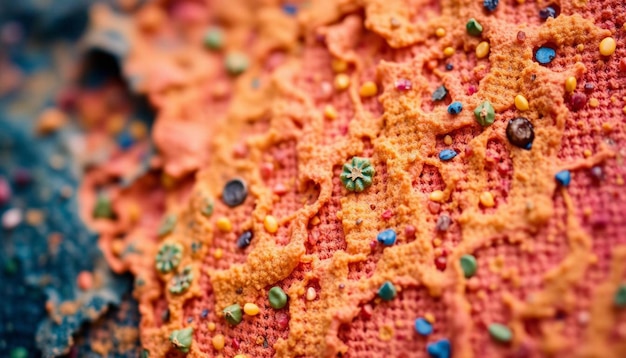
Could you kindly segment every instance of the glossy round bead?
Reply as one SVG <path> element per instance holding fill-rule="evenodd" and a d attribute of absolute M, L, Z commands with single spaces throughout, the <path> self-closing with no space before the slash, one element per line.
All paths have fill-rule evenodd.
<path fill-rule="evenodd" d="M 476 48 L 475 52 L 478 59 L 480 59 L 484 58 L 489 54 L 490 46 L 488 42 L 484 41 L 481 41 Z"/>
<path fill-rule="evenodd" d="M 571 95 L 570 100 L 571 107 L 573 111 L 578 111 L 582 109 L 583 109 L 587 102 L 587 96 L 583 93 L 575 93 Z"/>
<path fill-rule="evenodd" d="M 219 335 L 215 335 L 212 339 L 212 344 L 215 350 L 220 351 L 225 347 L 225 337 L 221 334 L 217 334 Z"/>
<path fill-rule="evenodd" d="M 442 339 L 431 343 L 427 344 L 427 352 L 431 358 L 451 358 L 451 342 L 447 339 Z"/>
<path fill-rule="evenodd" d="M 223 32 L 218 28 L 210 28 L 206 33 L 204 38 L 204 42 L 207 47 L 212 50 L 218 50 L 222 48 L 224 40 Z"/>
<path fill-rule="evenodd" d="M 246 71 L 249 66 L 249 62 L 248 58 L 245 54 L 239 53 L 229 53 L 225 59 L 225 63 L 226 69 L 228 73 L 235 76 L 240 74 Z"/>
<path fill-rule="evenodd" d="M 396 232 L 392 229 L 386 229 L 378 234 L 377 237 L 377 241 L 382 244 L 386 246 L 390 246 L 394 244 L 396 241 Z"/>
<path fill-rule="evenodd" d="M 278 224 L 277 220 L 274 216 L 270 215 L 267 215 L 264 219 L 264 226 L 265 230 L 269 233 L 276 233 L 278 230 Z"/>
<path fill-rule="evenodd" d="M 338 113 L 334 106 L 330 105 L 326 105 L 324 109 L 324 116 L 329 119 L 335 119 L 338 117 Z"/>
<path fill-rule="evenodd" d="M 445 36 L 446 34 L 446 32 L 444 28 L 439 27 L 439 28 L 436 29 L 435 33 L 437 37 L 441 37 L 440 38 Z"/>
<path fill-rule="evenodd" d="M 246 183 L 241 179 L 236 178 L 231 180 L 226 183 L 222 192 L 222 201 L 228 206 L 232 208 L 240 205 L 246 200 L 248 193 L 248 189 Z"/>
<path fill-rule="evenodd" d="M 410 80 L 403 78 L 399 78 L 401 79 L 397 79 L 394 83 L 396 90 L 401 91 L 407 91 L 412 89 L 412 83 Z"/>
<path fill-rule="evenodd" d="M 415 322 L 414 326 L 415 330 L 419 335 L 426 336 L 431 334 L 433 330 L 433 328 L 430 322 L 429 323 L 426 319 L 419 317 L 421 318 L 416 319 Z"/>
<path fill-rule="evenodd" d="M 331 66 L 332 70 L 336 73 L 340 73 L 345 72 L 348 68 L 348 64 L 346 61 L 339 59 L 333 59 L 331 62 Z"/>
<path fill-rule="evenodd" d="M 432 192 L 431 192 L 429 196 L 429 198 L 431 201 L 440 202 L 444 200 L 444 192 L 440 190 L 436 190 Z"/>
<path fill-rule="evenodd" d="M 451 149 L 443 149 L 439 154 L 439 159 L 443 161 L 448 161 L 452 159 L 457 156 L 457 152 Z"/>
<path fill-rule="evenodd" d="M 251 230 L 247 230 L 240 235 L 237 240 L 237 247 L 240 249 L 244 249 L 250 245 L 253 238 L 253 233 Z"/>
<path fill-rule="evenodd" d="M 567 78 L 565 82 L 565 88 L 567 92 L 571 93 L 575 90 L 577 85 L 577 81 L 576 77 L 571 76 Z"/>
<path fill-rule="evenodd" d="M 497 7 L 499 3 L 499 0 L 483 0 L 483 5 L 486 10 L 490 12 L 494 12 Z"/>
<path fill-rule="evenodd" d="M 520 111 L 525 111 L 529 109 L 529 104 L 527 99 L 522 95 L 517 95 L 514 100 L 516 108 Z"/>
<path fill-rule="evenodd" d="M 228 232 L 232 231 L 232 222 L 226 217 L 221 217 L 217 219 L 216 224 L 217 228 L 221 231 L 224 232 Z"/>
<path fill-rule="evenodd" d="M 306 293 L 306 298 L 308 301 L 312 301 L 313 300 L 317 297 L 317 293 L 314 287 L 308 287 Z"/>
<path fill-rule="evenodd" d="M 534 128 L 531 122 L 527 119 L 522 117 L 511 119 L 507 125 L 506 132 L 507 138 L 511 144 L 524 149 L 529 149 L 533 142 L 535 137 Z"/>
<path fill-rule="evenodd" d="M 599 47 L 600 54 L 603 56 L 609 56 L 613 55 L 616 49 L 617 44 L 615 40 L 611 37 L 606 37 L 600 42 Z"/>
<path fill-rule="evenodd" d="M 626 284 L 621 284 L 615 293 L 613 302 L 616 307 L 621 308 L 626 308 Z"/>
<path fill-rule="evenodd" d="M 502 324 L 497 323 L 493 323 L 489 325 L 488 330 L 491 337 L 495 340 L 502 343 L 510 342 L 512 339 L 512 331 L 506 326 Z"/>
<path fill-rule="evenodd" d="M 248 316 L 253 316 L 257 315 L 260 311 L 259 307 L 256 304 L 252 303 L 246 303 L 243 309 L 245 314 L 250 315 Z"/>
<path fill-rule="evenodd" d="M 545 65 L 551 63 L 552 61 L 556 56 L 556 51 L 552 48 L 543 46 L 541 47 L 535 51 L 535 60 L 541 64 Z"/>
<path fill-rule="evenodd" d="M 487 208 L 494 207 L 495 205 L 495 201 L 493 196 L 490 192 L 486 191 L 482 193 L 481 193 L 479 198 L 480 202 L 483 206 Z"/>
<path fill-rule="evenodd" d="M 280 287 L 276 286 L 270 289 L 268 293 L 268 298 L 271 306 L 275 309 L 281 309 L 286 306 L 288 298 L 287 294 L 280 288 Z"/>
<path fill-rule="evenodd" d="M 371 97 L 376 95 L 378 90 L 376 83 L 372 81 L 367 81 L 360 87 L 359 91 L 359 95 L 362 97 Z"/>
<path fill-rule="evenodd" d="M 456 115 L 460 113 L 462 111 L 463 107 L 462 103 L 458 101 L 454 101 L 448 106 L 447 110 L 449 114 Z"/>
<path fill-rule="evenodd" d="M 562 170 L 555 174 L 555 180 L 561 185 L 566 187 L 570 185 L 571 179 L 571 174 L 569 170 Z"/>
<path fill-rule="evenodd" d="M 343 90 L 347 89 L 350 85 L 351 80 L 349 76 L 345 74 L 342 73 L 335 76 L 334 83 L 335 88 L 338 90 Z"/>
<path fill-rule="evenodd" d="M 378 291 L 378 294 L 381 299 L 385 301 L 389 301 L 396 297 L 397 293 L 397 291 L 394 285 L 389 281 L 385 281 L 381 286 Z"/>
<path fill-rule="evenodd" d="M 444 56 L 448 57 L 452 56 L 455 52 L 455 49 L 452 47 L 445 47 L 443 51 Z"/>

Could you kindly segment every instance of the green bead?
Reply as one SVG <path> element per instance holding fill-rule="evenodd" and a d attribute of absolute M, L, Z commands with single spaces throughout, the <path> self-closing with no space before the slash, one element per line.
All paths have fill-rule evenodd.
<path fill-rule="evenodd" d="M 512 332 L 506 325 L 495 323 L 491 323 L 488 328 L 489 333 L 494 340 L 504 343 L 512 341 Z"/>
<path fill-rule="evenodd" d="M 10 275 L 17 273 L 18 269 L 18 262 L 16 258 L 8 258 L 5 263 L 4 266 L 4 272 Z"/>
<path fill-rule="evenodd" d="M 275 309 L 280 309 L 284 307 L 287 303 L 288 297 L 284 291 L 280 288 L 280 287 L 276 286 L 270 289 L 268 294 L 268 298 L 271 306 Z"/>
<path fill-rule="evenodd" d="M 179 330 L 175 330 L 171 333 L 169 337 L 170 341 L 175 348 L 181 352 L 188 353 L 192 343 L 193 339 L 193 327 L 183 329 Z"/>
<path fill-rule="evenodd" d="M 625 308 L 626 306 L 626 284 L 625 284 L 620 285 L 620 286 L 615 294 L 614 299 L 615 306 L 619 308 Z"/>
<path fill-rule="evenodd" d="M 249 65 L 249 61 L 246 55 L 241 53 L 229 53 L 226 57 L 225 61 L 225 65 L 228 72 L 232 75 L 238 75 L 242 73 L 247 69 Z"/>
<path fill-rule="evenodd" d="M 97 198 L 95 206 L 93 212 L 93 218 L 100 218 L 111 219 L 114 215 L 111 202 L 109 198 L 104 194 L 100 194 Z"/>
<path fill-rule="evenodd" d="M 182 259 L 183 251 L 183 246 L 177 243 L 164 243 L 159 250 L 156 256 L 156 269 L 162 273 L 166 273 L 176 268 L 180 263 Z"/>
<path fill-rule="evenodd" d="M 158 235 L 159 237 L 163 237 L 169 235 L 173 230 L 176 224 L 177 220 L 177 216 L 173 214 L 172 214 L 165 216 L 158 230 Z"/>
<path fill-rule="evenodd" d="M 479 105 L 474 111 L 475 118 L 480 125 L 484 127 L 493 124 L 495 119 L 495 111 L 493 107 L 490 102 L 485 101 Z"/>
<path fill-rule="evenodd" d="M 208 217 L 209 217 L 213 214 L 214 208 L 214 201 L 208 198 L 206 199 L 205 200 L 205 206 L 201 209 L 202 214 Z"/>
<path fill-rule="evenodd" d="M 477 263 L 476 258 L 472 255 L 467 254 L 469 255 L 463 255 L 460 259 L 460 264 L 463 270 L 465 277 L 468 278 L 472 277 L 476 272 L 477 270 Z"/>
<path fill-rule="evenodd" d="M 13 348 L 10 352 L 10 358 L 27 358 L 28 356 L 28 351 L 23 347 L 15 347 L 17 348 Z"/>
<path fill-rule="evenodd" d="M 228 323 L 234 326 L 235 325 L 239 324 L 242 320 L 242 309 L 240 305 L 238 304 L 234 304 L 225 308 L 224 307 L 223 313 L 225 318 Z"/>
<path fill-rule="evenodd" d="M 149 358 L 150 355 L 148 350 L 144 349 L 143 348 L 141 358 Z"/>
<path fill-rule="evenodd" d="M 350 191 L 360 192 L 371 186 L 373 181 L 373 177 L 375 173 L 375 169 L 367 158 L 353 157 L 350 163 L 346 163 L 344 164 L 340 178 L 345 188 Z"/>
<path fill-rule="evenodd" d="M 220 50 L 223 46 L 223 33 L 221 29 L 217 28 L 212 28 L 207 31 L 204 40 L 204 42 L 207 47 L 212 50 Z"/>
<path fill-rule="evenodd" d="M 180 294 L 186 291 L 191 285 L 193 281 L 193 272 L 191 266 L 186 266 L 182 272 L 178 273 L 172 277 L 171 282 L 169 288 L 169 292 L 173 294 Z"/>
<path fill-rule="evenodd" d="M 385 301 L 389 301 L 396 297 L 397 293 L 397 291 L 394 285 L 389 281 L 385 281 L 381 287 L 379 288 L 378 293 L 379 297 Z"/>
<path fill-rule="evenodd" d="M 482 26 L 476 19 L 472 18 L 467 22 L 466 27 L 467 33 L 473 36 L 479 36 L 481 35 L 483 31 L 483 27 Z"/>

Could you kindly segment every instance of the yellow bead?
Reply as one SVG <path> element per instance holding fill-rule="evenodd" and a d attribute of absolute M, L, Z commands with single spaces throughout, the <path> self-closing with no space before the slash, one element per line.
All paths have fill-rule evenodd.
<path fill-rule="evenodd" d="M 343 90 L 347 89 L 350 85 L 350 78 L 348 75 L 344 74 L 337 74 L 339 75 L 335 76 L 334 82 L 335 88 L 339 90 Z"/>
<path fill-rule="evenodd" d="M 565 88 L 567 92 L 572 93 L 576 89 L 577 85 L 577 80 L 575 77 L 571 76 L 567 78 L 565 82 Z"/>
<path fill-rule="evenodd" d="M 521 111 L 525 111 L 529 109 L 529 104 L 527 100 L 524 96 L 520 95 L 517 95 L 514 100 L 516 108 Z"/>
<path fill-rule="evenodd" d="M 136 140 L 141 140 L 145 138 L 147 136 L 148 130 L 145 124 L 138 120 L 136 120 L 130 123 L 129 131 L 132 137 Z"/>
<path fill-rule="evenodd" d="M 427 321 L 432 324 L 435 323 L 436 320 L 433 314 L 429 312 L 424 314 L 424 319 Z"/>
<path fill-rule="evenodd" d="M 443 53 L 446 57 L 450 57 L 451 56 L 455 53 L 455 49 L 452 47 L 446 47 L 443 51 Z"/>
<path fill-rule="evenodd" d="M 444 138 L 444 144 L 448 145 L 448 146 L 452 144 L 453 142 L 452 137 L 450 135 L 446 135 Z"/>
<path fill-rule="evenodd" d="M 348 63 L 347 62 L 340 59 L 333 59 L 331 63 L 331 67 L 334 72 L 337 73 L 345 72 L 346 71 L 348 67 Z"/>
<path fill-rule="evenodd" d="M 587 149 L 586 148 L 583 152 L 583 155 L 587 158 L 591 157 L 592 153 L 591 150 Z"/>
<path fill-rule="evenodd" d="M 220 217 L 217 221 L 216 224 L 219 230 L 223 232 L 230 232 L 232 229 L 232 224 L 230 220 L 228 218 L 224 217 Z"/>
<path fill-rule="evenodd" d="M 577 47 L 576 46 L 578 52 L 582 52 L 584 49 L 585 48 L 583 44 L 578 44 Z"/>
<path fill-rule="evenodd" d="M 604 56 L 610 56 L 615 52 L 616 48 L 617 45 L 615 40 L 611 37 L 606 37 L 600 42 L 599 47 L 600 54 Z"/>
<path fill-rule="evenodd" d="M 490 46 L 488 42 L 484 41 L 481 41 L 476 48 L 476 55 L 478 59 L 480 59 L 484 58 L 489 54 Z"/>
<path fill-rule="evenodd" d="M 599 100 L 596 98 L 591 98 L 589 101 L 589 105 L 591 108 L 595 108 L 599 106 Z"/>
<path fill-rule="evenodd" d="M 433 245 L 434 247 L 438 247 L 441 246 L 442 242 L 442 240 L 438 238 L 437 238 L 433 240 Z"/>
<path fill-rule="evenodd" d="M 376 95 L 378 90 L 377 87 L 376 83 L 375 83 L 371 81 L 367 81 L 360 87 L 359 91 L 359 95 L 362 97 L 370 97 Z"/>
<path fill-rule="evenodd" d="M 432 201 L 439 202 L 443 201 L 444 197 L 444 192 L 440 190 L 436 190 L 430 193 L 429 199 Z"/>
<path fill-rule="evenodd" d="M 324 110 L 324 114 L 326 118 L 331 119 L 336 119 L 338 116 L 338 114 L 336 110 L 332 105 L 329 104 L 325 106 Z"/>
<path fill-rule="evenodd" d="M 437 28 L 435 32 L 436 36 L 442 38 L 440 37 L 444 37 L 446 35 L 446 31 L 445 29 L 440 27 L 441 28 Z"/>
<path fill-rule="evenodd" d="M 223 257 L 223 250 L 220 248 L 216 248 L 214 252 L 214 258 L 219 260 L 220 259 Z"/>
<path fill-rule="evenodd" d="M 625 105 L 622 109 L 623 114 L 625 114 L 626 116 L 626 107 Z"/>
<path fill-rule="evenodd" d="M 225 344 L 225 339 L 223 335 L 219 334 L 212 338 L 212 344 L 215 349 L 219 351 L 220 351 L 224 348 Z"/>
<path fill-rule="evenodd" d="M 480 194 L 480 202 L 484 207 L 488 207 L 488 208 L 496 206 L 495 205 L 495 201 L 493 195 L 489 192 L 484 192 Z"/>
<path fill-rule="evenodd" d="M 252 303 L 246 303 L 244 306 L 244 313 L 248 315 L 253 316 L 257 315 L 260 311 L 259 307 L 256 304 Z"/>
<path fill-rule="evenodd" d="M 243 354 L 238 354 L 233 357 L 235 358 L 247 358 L 247 355 Z"/>
<path fill-rule="evenodd" d="M 209 322 L 207 325 L 207 327 L 209 330 L 210 331 L 215 331 L 216 327 L 215 323 L 213 322 Z"/>
<path fill-rule="evenodd" d="M 616 184 L 620 186 L 624 185 L 624 181 L 623 177 L 618 175 L 616 178 Z"/>
<path fill-rule="evenodd" d="M 276 233 L 278 229 L 278 223 L 275 217 L 269 215 L 265 217 L 264 222 L 264 227 L 267 232 L 272 233 Z"/>

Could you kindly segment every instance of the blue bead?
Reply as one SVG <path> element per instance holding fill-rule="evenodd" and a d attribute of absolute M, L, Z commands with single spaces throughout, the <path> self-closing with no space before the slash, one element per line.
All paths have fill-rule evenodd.
<path fill-rule="evenodd" d="M 531 150 L 532 146 L 532 142 L 529 142 L 524 149 L 529 150 Z"/>
<path fill-rule="evenodd" d="M 541 64 L 548 64 L 556 57 L 556 53 L 555 50 L 549 47 L 540 47 L 535 53 L 535 60 Z"/>
<path fill-rule="evenodd" d="M 570 183 L 571 179 L 571 175 L 570 171 L 566 170 L 564 170 L 557 173 L 556 172 L 555 178 L 557 182 L 563 186 L 568 186 Z"/>
<path fill-rule="evenodd" d="M 545 21 L 546 20 L 551 17 L 551 18 L 555 18 L 557 17 L 557 13 L 556 9 L 550 6 L 540 10 L 539 13 L 540 18 Z"/>
<path fill-rule="evenodd" d="M 453 102 L 449 105 L 447 110 L 449 114 L 456 115 L 460 113 L 462 111 L 463 107 L 461 102 L 456 101 L 454 102 Z"/>
<path fill-rule="evenodd" d="M 431 343 L 427 345 L 427 351 L 429 355 L 433 358 L 449 358 L 451 351 L 451 345 L 448 339 L 441 339 L 441 340 Z"/>
<path fill-rule="evenodd" d="M 415 329 L 417 333 L 423 336 L 426 336 L 431 334 L 433 330 L 432 325 L 427 321 L 423 318 L 419 318 L 415 320 Z"/>
<path fill-rule="evenodd" d="M 491 12 L 495 10 L 497 8 L 499 1 L 500 0 L 483 0 L 483 5 L 485 8 L 486 9 Z"/>
<path fill-rule="evenodd" d="M 379 297 L 385 301 L 389 301 L 396 297 L 397 291 L 394 285 L 389 281 L 385 281 L 381 287 L 379 288 L 378 293 Z"/>
<path fill-rule="evenodd" d="M 382 245 L 390 246 L 394 244 L 396 240 L 396 232 L 392 229 L 386 229 L 378 234 L 377 239 L 378 242 L 384 244 Z"/>
<path fill-rule="evenodd" d="M 286 4 L 282 6 L 284 12 L 289 15 L 295 15 L 297 12 L 297 8 L 295 5 L 291 4 Z"/>
<path fill-rule="evenodd" d="M 117 141 L 119 146 L 124 150 L 128 149 L 134 144 L 134 140 L 132 136 L 127 132 L 123 132 L 118 136 Z"/>
<path fill-rule="evenodd" d="M 439 156 L 440 160 L 444 161 L 448 161 L 454 158 L 457 154 L 457 152 L 451 149 L 443 149 L 439 154 Z"/>
<path fill-rule="evenodd" d="M 208 316 L 209 312 L 209 310 L 207 309 L 203 309 L 201 313 L 201 317 L 204 318 L 206 318 Z"/>

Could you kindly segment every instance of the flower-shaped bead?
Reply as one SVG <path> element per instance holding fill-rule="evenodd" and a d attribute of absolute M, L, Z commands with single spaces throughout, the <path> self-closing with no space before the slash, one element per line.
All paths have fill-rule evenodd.
<path fill-rule="evenodd" d="M 360 192 L 371 186 L 373 177 L 375 173 L 375 170 L 371 163 L 368 159 L 356 157 L 353 157 L 351 162 L 344 164 L 342 173 L 340 177 L 343 184 L 347 190 L 352 191 Z"/>
<path fill-rule="evenodd" d="M 170 272 L 177 267 L 180 263 L 182 258 L 183 252 L 183 248 L 180 244 L 176 243 L 164 243 L 159 250 L 156 256 L 156 268 L 159 272 L 164 273 Z"/>
<path fill-rule="evenodd" d="M 186 266 L 182 272 L 176 274 L 172 279 L 169 288 L 169 292 L 173 294 L 180 294 L 186 291 L 190 287 L 193 280 L 193 274 L 191 266 Z"/>

